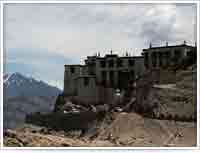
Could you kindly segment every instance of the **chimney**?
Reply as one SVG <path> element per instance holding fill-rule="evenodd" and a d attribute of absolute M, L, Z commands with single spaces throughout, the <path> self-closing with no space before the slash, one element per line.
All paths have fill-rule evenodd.
<path fill-rule="evenodd" d="M 152 48 L 152 43 L 150 41 L 149 48 Z"/>

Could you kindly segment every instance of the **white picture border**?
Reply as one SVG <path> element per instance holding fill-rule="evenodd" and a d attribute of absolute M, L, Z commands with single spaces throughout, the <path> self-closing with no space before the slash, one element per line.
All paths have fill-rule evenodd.
<path fill-rule="evenodd" d="M 61 150 L 59 149 L 71 150 L 78 149 L 78 150 L 82 149 L 86 150 L 97 149 L 111 150 L 115 149 L 119 150 L 124 149 L 137 149 L 144 150 L 148 149 L 149 150 L 154 149 L 158 150 L 163 149 L 171 150 L 171 149 L 175 150 L 180 149 L 194 150 L 199 149 L 199 98 L 199 70 L 199 55 L 200 57 L 199 48 L 199 13 L 200 2 L 198 1 L 93 1 L 89 0 L 91 1 L 2 1 L 0 2 L 1 6 L 1 54 L 1 61 L 0 59 L 1 65 L 1 77 L 0 81 L 1 89 L 0 97 L 1 103 L 1 135 L 0 139 L 1 143 L 1 149 L 9 149 L 13 150 L 18 149 L 16 150 L 25 149 L 37 150 L 40 149 L 52 149 Z M 187 3 L 196 4 L 197 6 L 197 34 L 197 146 L 193 147 L 4 147 L 3 144 L 3 48 L 4 50 L 3 43 L 4 32 L 3 29 L 3 8 L 5 4 L 37 4 L 35 3 L 40 4 L 68 4 L 72 3 L 77 4 L 83 4 L 87 3 L 90 4 L 112 4 L 123 3 L 139 3 L 143 4 L 148 3 L 152 4 L 153 3 L 157 3 L 164 4 L 168 3 L 172 4 L 173 3 Z"/>

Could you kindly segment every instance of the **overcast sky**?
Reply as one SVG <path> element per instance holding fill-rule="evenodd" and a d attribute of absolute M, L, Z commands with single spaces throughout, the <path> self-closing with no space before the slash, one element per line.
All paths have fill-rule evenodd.
<path fill-rule="evenodd" d="M 142 49 L 148 47 L 150 42 L 155 46 L 165 45 L 167 40 L 169 44 L 179 44 L 186 40 L 190 44 L 194 44 L 196 40 L 196 6 L 192 4 L 108 4 L 6 4 L 4 11 L 4 25 L 5 29 L 4 33 L 5 61 L 6 72 L 21 72 L 22 74 L 46 81 L 51 84 L 63 88 L 63 80 L 64 64 L 81 64 L 87 55 L 92 55 L 99 51 L 103 55 L 111 50 L 115 53 L 122 55 L 127 51 L 134 55 L 140 55 Z"/>

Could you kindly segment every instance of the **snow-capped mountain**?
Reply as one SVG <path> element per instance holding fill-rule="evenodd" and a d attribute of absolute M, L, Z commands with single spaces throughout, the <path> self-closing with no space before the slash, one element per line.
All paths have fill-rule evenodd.
<path fill-rule="evenodd" d="M 44 97 L 57 96 L 60 92 L 61 94 L 61 90 L 55 87 L 51 86 L 46 83 L 42 81 L 38 81 L 32 78 L 26 77 L 19 73 L 14 73 L 12 74 L 8 74 L 4 75 L 4 97 L 6 98 L 20 96 L 26 96 L 24 97 L 33 96 L 46 96 Z"/>
<path fill-rule="evenodd" d="M 38 81 L 32 78 L 26 77 L 19 73 L 15 73 L 11 74 L 7 74 L 3 76 L 4 80 L 4 103 L 3 107 L 4 115 L 4 128 L 15 128 L 24 123 L 25 116 L 28 114 L 36 112 L 49 112 L 53 110 L 57 95 L 62 92 L 61 91 L 61 90 L 55 87 L 51 86 L 46 83 L 42 81 Z"/>
<path fill-rule="evenodd" d="M 9 80 L 10 75 L 9 74 L 5 74 L 4 76 L 3 74 L 3 81 L 4 83 L 7 82 L 8 78 Z"/>

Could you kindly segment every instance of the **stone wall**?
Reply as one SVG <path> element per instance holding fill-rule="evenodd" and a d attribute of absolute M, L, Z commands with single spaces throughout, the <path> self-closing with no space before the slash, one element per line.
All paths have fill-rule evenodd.
<path fill-rule="evenodd" d="M 83 112 L 75 114 L 54 113 L 44 114 L 37 113 L 28 115 L 26 117 L 26 123 L 29 123 L 41 126 L 43 126 L 54 129 L 55 130 L 63 130 L 67 131 L 72 130 L 86 130 L 93 122 L 94 121 L 101 119 L 101 117 L 103 117 L 101 113 L 97 113 L 89 111 L 87 112 Z"/>
<path fill-rule="evenodd" d="M 64 94 L 67 95 L 77 95 L 77 86 L 75 80 L 78 77 L 82 74 L 83 70 L 83 66 L 79 65 L 65 65 L 64 80 Z"/>
<path fill-rule="evenodd" d="M 90 105 L 107 104 L 112 103 L 114 98 L 115 90 L 114 88 L 105 87 L 101 86 L 94 86 L 96 87 L 88 88 L 88 90 L 87 90 L 84 88 L 80 88 L 79 93 L 80 91 L 80 95 L 76 96 L 73 96 L 73 100 L 71 101 L 75 101 L 80 104 L 85 105 Z"/>

